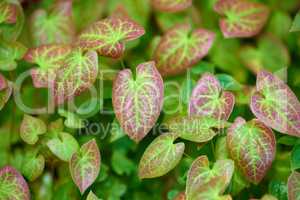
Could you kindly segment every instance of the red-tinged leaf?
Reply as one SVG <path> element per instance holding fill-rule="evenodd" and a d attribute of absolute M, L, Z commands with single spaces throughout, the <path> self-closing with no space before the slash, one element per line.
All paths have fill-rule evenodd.
<path fill-rule="evenodd" d="M 213 32 L 203 29 L 197 29 L 192 31 L 189 24 L 180 24 L 182 25 L 177 25 L 170 29 L 165 34 L 161 39 L 159 44 L 155 51 L 154 56 L 157 66 L 162 75 L 173 75 L 178 74 L 184 71 L 188 68 L 197 63 L 202 58 L 207 54 L 213 43 L 215 36 Z"/>
<path fill-rule="evenodd" d="M 227 141 L 228 150 L 231 157 L 236 163 L 248 181 L 257 184 L 263 179 L 266 173 L 271 166 L 273 160 L 274 160 L 276 149 L 276 142 L 275 137 L 271 129 L 270 129 L 263 123 L 256 119 L 247 122 L 239 116 L 228 130 Z"/>
<path fill-rule="evenodd" d="M 181 11 L 186 9 L 192 5 L 192 0 L 152 0 L 152 4 L 155 9 L 159 11 L 170 12 L 176 12 Z"/>
<path fill-rule="evenodd" d="M 270 127 L 282 133 L 300 137 L 300 104 L 296 96 L 290 88 L 284 82 L 274 75 L 266 71 L 260 71 L 257 76 L 256 88 L 256 92 L 252 95 L 251 100 L 250 106 L 252 111 L 256 117 Z"/>
<path fill-rule="evenodd" d="M 94 182 L 98 175 L 100 170 L 101 159 L 100 152 L 96 143 L 95 139 L 92 140 L 86 143 L 81 147 L 79 152 L 74 153 L 70 161 L 69 165 L 72 178 L 74 182 L 77 185 L 82 195 L 90 185 Z"/>
<path fill-rule="evenodd" d="M 209 164 L 209 162 L 207 156 L 200 156 L 193 162 L 189 170 L 187 178 L 186 192 L 187 200 L 192 199 L 193 196 L 196 196 L 196 194 L 199 190 L 199 189 L 208 184 L 214 179 L 218 180 L 222 183 L 219 188 L 214 188 L 217 189 L 222 193 L 223 193 L 229 184 L 231 180 L 234 170 L 234 163 L 232 160 L 228 159 L 221 160 L 217 160 L 212 169 Z"/>
<path fill-rule="evenodd" d="M 34 68 L 31 70 L 31 74 L 33 81 L 34 86 L 38 88 L 49 87 L 53 82 L 55 78 L 56 70 L 58 70 L 61 66 L 62 65 L 64 60 L 71 51 L 71 46 L 67 45 L 59 45 L 54 44 L 50 45 L 44 45 L 34 48 L 29 49 L 25 55 L 24 58 L 27 62 L 34 63 L 38 65 L 38 68 Z"/>
<path fill-rule="evenodd" d="M 269 13 L 269 9 L 264 5 L 260 3 L 253 2 L 246 0 L 219 0 L 215 5 L 214 10 L 221 15 L 226 16 L 220 20 L 220 27 L 223 33 L 224 37 L 228 38 L 235 37 L 251 37 L 259 33 L 265 24 L 267 20 Z"/>
<path fill-rule="evenodd" d="M 177 136 L 172 133 L 167 133 L 157 137 L 147 148 L 144 153 L 140 161 L 139 166 L 139 176 L 141 179 L 148 178 L 152 178 L 159 177 L 164 175 L 173 169 L 178 164 L 181 159 L 184 152 L 185 145 L 182 142 L 173 144 Z"/>
<path fill-rule="evenodd" d="M 12 94 L 13 90 L 13 83 L 12 83 L 8 81 L 5 82 L 7 83 L 2 83 L 2 90 L 1 88 L 0 91 L 0 109 L 1 111 L 9 99 Z M 3 88 L 4 86 L 3 84 L 6 84 L 6 86 L 7 87 Z M 3 82 L 3 79 L 2 80 Z"/>
<path fill-rule="evenodd" d="M 17 6 L 14 4 L 3 1 L 1 2 L 0 3 L 0 24 L 4 23 L 8 24 L 12 24 L 16 23 L 17 19 Z"/>
<path fill-rule="evenodd" d="M 203 75 L 192 92 L 189 105 L 189 115 L 206 116 L 210 116 L 216 119 L 224 120 L 228 120 L 229 117 L 233 109 L 235 101 L 235 97 L 231 92 L 223 90 L 218 79 L 213 75 L 208 73 Z"/>
<path fill-rule="evenodd" d="M 173 200 L 186 200 L 186 196 L 184 192 L 180 192 Z"/>
<path fill-rule="evenodd" d="M 86 200 L 100 200 L 91 190 L 88 195 Z"/>
<path fill-rule="evenodd" d="M 1 169 L 0 170 L 0 199 L 7 200 L 30 200 L 30 193 L 29 188 L 26 182 L 20 173 L 10 166 L 6 166 Z"/>
<path fill-rule="evenodd" d="M 8 84 L 7 80 L 5 78 L 1 73 L 0 76 L 0 91 L 5 90 L 3 89 L 7 88 Z"/>
<path fill-rule="evenodd" d="M 300 173 L 296 171 L 293 171 L 289 177 L 288 180 L 288 199 L 291 200 L 299 200 L 300 198 Z"/>
<path fill-rule="evenodd" d="M 124 51 L 125 47 L 124 42 L 136 39 L 143 35 L 145 32 L 141 26 L 127 18 L 121 17 L 110 17 L 105 19 L 104 19 L 93 24 L 86 29 L 79 35 L 78 40 L 78 45 L 82 48 L 86 50 L 96 50 L 100 55 L 115 58 L 121 57 Z"/>
<path fill-rule="evenodd" d="M 146 62 L 137 66 L 136 73 L 136 77 L 134 80 L 132 73 L 129 69 L 125 69 L 119 72 L 113 84 L 113 104 L 116 117 L 124 131 L 129 137 L 137 142 L 144 138 L 154 125 L 158 117 L 159 117 L 163 102 L 163 81 L 153 62 Z"/>
<path fill-rule="evenodd" d="M 54 6 L 48 13 L 46 10 L 40 9 L 35 10 L 31 18 L 31 31 L 34 42 L 37 46 L 45 44 L 62 43 L 64 44 L 71 43 L 74 37 L 75 32 L 73 23 L 72 18 L 72 0 L 67 0 L 65 1 L 60 1 L 54 5 Z"/>
<path fill-rule="evenodd" d="M 65 100 L 69 100 L 92 86 L 96 79 L 98 70 L 98 58 L 97 53 L 93 51 L 89 51 L 85 53 L 79 48 L 73 50 L 66 58 L 62 66 L 58 71 L 52 88 L 55 101 L 58 104 L 62 104 Z"/>
<path fill-rule="evenodd" d="M 47 130 L 46 124 L 40 119 L 25 114 L 23 120 L 21 124 L 20 131 L 20 137 L 27 143 L 32 145 L 36 143 L 38 140 L 40 135 L 44 134 Z"/>

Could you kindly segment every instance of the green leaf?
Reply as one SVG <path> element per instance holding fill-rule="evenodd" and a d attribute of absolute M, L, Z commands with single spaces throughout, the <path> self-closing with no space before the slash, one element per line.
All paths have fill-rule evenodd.
<path fill-rule="evenodd" d="M 182 142 L 173 144 L 177 136 L 172 133 L 168 133 L 159 136 L 155 139 L 152 142 L 147 148 L 144 153 L 140 161 L 139 166 L 139 177 L 142 179 L 159 177 L 164 175 L 173 169 L 178 164 L 181 159 L 184 152 L 185 145 Z"/>
<path fill-rule="evenodd" d="M 216 77 L 220 83 L 221 87 L 225 90 L 234 91 L 238 91 L 242 90 L 242 85 L 236 80 L 231 76 L 226 74 L 217 74 Z"/>
<path fill-rule="evenodd" d="M 74 129 L 79 129 L 85 127 L 85 123 L 84 123 L 83 119 L 82 119 L 76 114 L 72 112 L 67 111 L 63 109 L 59 109 L 58 112 L 59 115 L 66 118 L 64 122 L 64 125 L 69 128 Z"/>
<path fill-rule="evenodd" d="M 273 180 L 271 180 L 268 189 L 270 194 L 276 197 L 277 197 L 278 200 L 288 200 L 288 193 L 287 184 L 284 182 Z"/>
<path fill-rule="evenodd" d="M 121 127 L 116 118 L 113 121 L 112 125 L 111 130 L 110 142 L 113 142 L 125 136 L 126 134 Z"/>
<path fill-rule="evenodd" d="M 296 170 L 300 168 L 300 144 L 296 144 L 298 145 L 295 145 L 291 153 L 291 168 L 292 170 Z"/>
<path fill-rule="evenodd" d="M 25 114 L 20 128 L 20 135 L 23 140 L 24 141 L 29 144 L 33 145 L 34 144 L 38 141 L 39 137 L 39 135 L 46 133 L 47 129 L 46 125 L 41 119 Z"/>
<path fill-rule="evenodd" d="M 298 12 L 295 17 L 291 27 L 290 30 L 290 32 L 293 32 L 300 31 L 300 12 Z"/>
<path fill-rule="evenodd" d="M 154 8 L 159 11 L 168 12 L 176 12 L 181 11 L 186 9 L 192 5 L 192 0 L 151 0 Z"/>
<path fill-rule="evenodd" d="M 43 173 L 45 165 L 45 159 L 43 155 L 40 154 L 39 155 L 37 150 L 31 150 L 27 151 L 24 157 L 22 165 L 22 172 L 27 179 L 31 181 L 33 181 L 35 180 Z"/>
<path fill-rule="evenodd" d="M 119 175 L 129 175 L 133 172 L 135 171 L 136 167 L 135 168 L 135 163 L 127 157 L 124 151 L 119 150 L 115 150 L 112 155 L 111 162 L 112 169 Z"/>
<path fill-rule="evenodd" d="M 91 190 L 88 195 L 86 200 L 100 200 Z"/>
<path fill-rule="evenodd" d="M 293 171 L 289 177 L 288 180 L 288 199 L 291 200 L 296 200 L 300 199 L 300 173 L 296 171 Z"/>

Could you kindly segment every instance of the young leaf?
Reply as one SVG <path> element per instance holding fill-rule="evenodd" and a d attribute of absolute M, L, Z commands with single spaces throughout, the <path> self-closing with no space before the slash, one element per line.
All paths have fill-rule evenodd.
<path fill-rule="evenodd" d="M 62 66 L 58 71 L 54 83 L 53 88 L 52 88 L 55 101 L 58 104 L 62 104 L 66 100 L 72 99 L 75 95 L 79 95 L 79 94 L 92 86 L 95 81 L 97 77 L 98 67 L 98 58 L 96 52 L 92 51 L 89 51 L 85 53 L 80 49 L 78 48 L 72 51 L 66 58 Z"/>
<path fill-rule="evenodd" d="M 0 199 L 6 200 L 10 199 L 17 200 L 30 200 L 30 192 L 28 186 L 26 182 L 20 173 L 10 166 L 6 166 L 0 169 Z"/>
<path fill-rule="evenodd" d="M 39 152 L 35 150 L 30 150 L 27 152 L 26 153 L 22 163 L 22 172 L 26 178 L 30 181 L 34 181 L 35 180 L 43 173 L 45 165 L 45 159 L 43 155 L 37 153 Z"/>
<path fill-rule="evenodd" d="M 154 178 L 159 177 L 164 175 L 173 169 L 178 164 L 181 159 L 184 152 L 185 145 L 182 142 L 173 144 L 177 136 L 172 133 L 167 133 L 157 137 L 147 148 L 144 153 L 140 161 L 139 166 L 139 176 L 141 179 L 148 178 Z"/>
<path fill-rule="evenodd" d="M 205 73 L 198 82 L 195 88 L 194 88 L 190 99 L 189 110 L 190 115 L 205 116 L 210 116 L 216 119 L 224 120 L 228 119 L 232 111 L 234 106 L 235 100 L 233 93 L 223 90 L 218 79 L 211 74 Z"/>
<path fill-rule="evenodd" d="M 292 26 L 290 30 L 290 32 L 293 32 L 300 31 L 300 13 L 299 11 L 296 15 L 292 24 Z"/>
<path fill-rule="evenodd" d="M 59 109 L 58 112 L 59 115 L 64 117 L 66 118 L 64 122 L 64 125 L 69 128 L 74 129 L 79 129 L 84 127 L 85 125 L 84 121 L 76 114 L 72 112 L 67 111 L 63 109 Z"/>
<path fill-rule="evenodd" d="M 81 146 L 80 150 L 72 155 L 69 165 L 72 178 L 82 194 L 86 191 L 86 190 L 96 179 L 99 173 L 101 160 L 100 153 L 96 142 L 95 139 L 93 139 Z"/>
<path fill-rule="evenodd" d="M 100 55 L 115 58 L 121 57 L 125 49 L 124 42 L 136 39 L 143 35 L 145 32 L 143 28 L 139 25 L 130 19 L 118 17 L 110 17 L 103 20 L 97 22 L 93 24 L 86 29 L 79 35 L 78 40 L 78 45 L 82 48 L 86 50 L 96 50 Z"/>
<path fill-rule="evenodd" d="M 65 44 L 69 43 L 73 40 L 75 32 L 73 23 L 72 18 L 72 1 L 69 0 L 65 1 L 61 1 L 55 4 L 53 8 L 48 12 L 42 9 L 38 9 L 34 11 L 33 15 L 31 17 L 31 31 L 34 43 L 38 46 L 45 44 L 61 43 Z"/>
<path fill-rule="evenodd" d="M 220 20 L 219 24 L 225 38 L 229 38 L 234 37 L 251 37 L 259 33 L 267 21 L 269 13 L 268 7 L 260 3 L 253 2 L 245 0 L 220 0 L 214 5 L 214 10 L 221 15 L 226 16 Z"/>
<path fill-rule="evenodd" d="M 1 2 L 0 3 L 0 24 L 4 23 L 5 24 L 12 24 L 16 23 L 17 19 L 17 6 L 14 4 L 3 1 Z"/>
<path fill-rule="evenodd" d="M 271 166 L 273 160 L 274 160 L 276 149 L 276 142 L 275 137 L 271 129 L 270 129 L 263 123 L 256 119 L 247 122 L 239 116 L 228 130 L 227 140 L 227 144 L 231 158 L 234 160 L 248 181 L 257 184 L 263 179 L 266 173 Z"/>
<path fill-rule="evenodd" d="M 50 87 L 53 82 L 55 78 L 56 70 L 58 70 L 61 66 L 62 65 L 64 60 L 71 51 L 71 46 L 67 45 L 60 45 L 53 44 L 49 45 L 44 45 L 34 48 L 29 49 L 25 55 L 24 58 L 27 62 L 34 63 L 38 65 L 38 68 L 34 68 L 31 70 L 31 74 L 33 81 L 34 86 L 37 88 Z"/>
<path fill-rule="evenodd" d="M 274 75 L 266 71 L 260 71 L 257 76 L 256 88 L 256 92 L 252 95 L 250 107 L 255 116 L 270 127 L 282 133 L 295 136 L 300 137 L 300 104 L 296 96 L 290 88 L 284 82 Z"/>
<path fill-rule="evenodd" d="M 47 130 L 47 128 L 45 124 L 41 119 L 25 114 L 20 128 L 20 135 L 23 140 L 24 141 L 29 144 L 33 145 L 34 144 L 38 141 L 40 135 L 44 134 Z"/>
<path fill-rule="evenodd" d="M 288 180 L 288 199 L 291 200 L 296 200 L 300 199 L 300 173 L 296 171 L 293 171 L 289 177 Z"/>
<path fill-rule="evenodd" d="M 152 0 L 152 4 L 155 9 L 159 11 L 168 12 L 176 12 L 181 11 L 186 9 L 192 5 L 192 0 Z"/>
<path fill-rule="evenodd" d="M 86 200 L 100 200 L 91 190 L 88 195 Z"/>
<path fill-rule="evenodd" d="M 160 114 L 163 102 L 163 81 L 153 62 L 147 62 L 138 65 L 136 71 L 136 77 L 134 80 L 132 73 L 129 69 L 125 69 L 119 72 L 119 73 L 113 84 L 113 105 L 116 116 L 122 128 L 129 137 L 137 142 L 144 138 L 154 125 Z"/>
<path fill-rule="evenodd" d="M 162 75 L 173 75 L 178 74 L 184 71 L 198 62 L 202 58 L 207 54 L 213 43 L 215 36 L 213 32 L 203 29 L 197 29 L 192 32 L 190 24 L 181 24 L 175 26 L 166 32 L 164 36 L 162 37 L 158 46 L 155 51 L 154 58 L 156 62 L 158 68 Z"/>
<path fill-rule="evenodd" d="M 2 109 L 9 99 L 10 95 L 11 96 L 13 89 L 13 84 L 10 82 L 6 80 L 4 76 L 0 74 L 0 110 L 2 110 Z"/>

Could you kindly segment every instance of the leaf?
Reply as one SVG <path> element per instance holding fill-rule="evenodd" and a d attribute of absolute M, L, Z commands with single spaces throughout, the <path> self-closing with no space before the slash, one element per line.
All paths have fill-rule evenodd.
<path fill-rule="evenodd" d="M 189 110 L 190 115 L 205 116 L 210 116 L 217 119 L 224 120 L 228 119 L 233 109 L 235 101 L 234 95 L 230 92 L 223 90 L 218 79 L 214 76 L 212 74 L 206 73 L 201 78 L 198 82 L 195 88 L 194 88 L 190 99 Z"/>
<path fill-rule="evenodd" d="M 65 100 L 69 100 L 92 86 L 95 81 L 97 77 L 98 69 L 98 58 L 96 52 L 92 51 L 89 51 L 85 53 L 80 49 L 78 48 L 72 51 L 66 58 L 61 68 L 57 71 L 57 75 L 55 79 L 53 88 L 52 88 L 55 101 L 58 104 L 62 104 Z"/>
<path fill-rule="evenodd" d="M 69 165 L 72 178 L 74 182 L 77 185 L 82 195 L 86 190 L 96 179 L 99 173 L 100 169 L 101 158 L 99 150 L 95 139 L 93 139 L 81 146 L 80 150 L 72 155 Z"/>
<path fill-rule="evenodd" d="M 234 171 L 234 163 L 232 160 L 228 159 L 221 160 L 217 160 L 212 168 L 210 168 L 209 163 L 207 156 L 199 156 L 192 164 L 190 168 L 187 176 L 186 191 L 187 200 L 193 199 L 192 197 L 198 195 L 196 194 L 199 190 L 199 189 L 211 183 L 211 181 L 216 181 L 218 180 L 222 183 L 219 188 L 215 188 L 213 189 L 217 189 L 222 193 L 223 193 L 230 182 Z M 216 184 L 217 187 L 220 184 Z M 210 192 L 208 191 L 202 191 L 205 192 Z"/>
<path fill-rule="evenodd" d="M 119 175 L 129 175 L 133 173 L 135 171 L 136 167 L 134 162 L 128 158 L 125 152 L 121 150 L 114 150 L 113 155 L 112 153 L 111 163 L 112 169 Z"/>
<path fill-rule="evenodd" d="M 288 180 L 288 199 L 291 200 L 298 200 L 300 197 L 300 173 L 296 171 L 293 171 L 289 177 Z"/>
<path fill-rule="evenodd" d="M 61 132 L 57 134 L 57 137 L 55 137 L 47 142 L 47 145 L 53 154 L 57 156 L 60 159 L 67 162 L 70 161 L 71 158 L 73 154 L 77 152 L 79 150 L 79 146 L 76 139 L 70 134 L 68 133 Z"/>
<path fill-rule="evenodd" d="M 0 169 L 0 191 L 1 191 L 0 195 L 0 199 L 5 199 L 24 200 L 30 200 L 30 192 L 28 186 L 26 182 L 20 173 L 10 166 L 6 166 Z"/>
<path fill-rule="evenodd" d="M 296 170 L 300 168 L 300 144 L 298 144 L 294 146 L 292 151 L 291 154 L 291 170 Z"/>
<path fill-rule="evenodd" d="M 13 83 L 10 82 L 6 80 L 4 76 L 0 74 L 0 111 L 1 111 L 9 99 L 12 94 L 13 90 Z"/>
<path fill-rule="evenodd" d="M 270 181 L 268 189 L 270 194 L 276 197 L 277 197 L 278 200 L 288 200 L 288 191 L 286 182 L 274 180 L 273 180 L 271 181 Z"/>
<path fill-rule="evenodd" d="M 132 73 L 129 69 L 125 69 L 119 72 L 113 84 L 113 105 L 116 117 L 125 133 L 132 139 L 138 142 L 146 136 L 146 135 L 154 125 L 160 114 L 163 102 L 163 81 L 153 62 L 146 62 L 138 65 L 136 71 L 136 76 L 134 79 Z"/>
<path fill-rule="evenodd" d="M 100 200 L 91 190 L 88 195 L 86 200 Z"/>
<path fill-rule="evenodd" d="M 47 128 L 45 124 L 41 119 L 25 114 L 23 120 L 21 124 L 20 131 L 20 135 L 22 139 L 22 140 L 29 144 L 33 145 L 34 144 L 38 141 L 39 137 L 39 135 L 46 133 L 47 129 Z"/>
<path fill-rule="evenodd" d="M 62 65 L 64 60 L 71 51 L 71 46 L 67 45 L 60 45 L 52 44 L 50 45 L 44 45 L 34 48 L 29 49 L 25 55 L 24 58 L 27 62 L 34 63 L 38 65 L 38 68 L 35 68 L 31 69 L 31 74 L 33 81 L 34 86 L 37 88 L 41 88 L 48 87 L 52 85 L 55 78 L 56 70 L 58 70 L 61 66 Z"/>
<path fill-rule="evenodd" d="M 218 133 L 215 129 L 221 129 L 227 126 L 228 126 L 227 122 L 222 120 L 217 120 L 213 118 L 209 117 L 193 116 L 189 117 L 185 116 L 178 116 L 180 117 L 176 117 L 172 118 L 166 122 L 166 125 L 170 132 L 175 133 L 178 137 L 191 141 L 200 143 L 209 141 L 210 140 Z"/>
<path fill-rule="evenodd" d="M 276 149 L 276 142 L 275 137 L 271 129 L 270 129 L 263 123 L 256 119 L 247 122 L 239 116 L 228 130 L 227 139 L 227 144 L 231 158 L 234 160 L 248 181 L 257 184 L 263 179 L 266 173 L 271 166 L 273 160 L 274 160 Z"/>
<path fill-rule="evenodd" d="M 295 17 L 291 27 L 290 30 L 290 32 L 295 32 L 300 31 L 300 12 L 298 12 Z"/>
<path fill-rule="evenodd" d="M 300 137 L 300 104 L 296 96 L 290 88 L 280 79 L 269 72 L 265 71 L 260 71 L 257 76 L 256 88 L 256 92 L 252 95 L 250 107 L 255 116 L 270 127 L 282 133 L 295 136 Z"/>
<path fill-rule="evenodd" d="M 65 44 L 71 43 L 74 37 L 75 32 L 73 23 L 72 18 L 72 1 L 68 0 L 66 1 L 61 1 L 55 4 L 54 5 L 49 12 L 42 9 L 38 9 L 34 11 L 31 17 L 31 31 L 33 40 L 36 46 L 39 46 L 45 44 L 52 44 L 56 43 Z"/>
<path fill-rule="evenodd" d="M 173 200 L 186 200 L 186 196 L 184 192 L 182 192 L 178 194 Z"/>
<path fill-rule="evenodd" d="M 120 126 L 120 125 L 117 120 L 116 118 L 115 118 L 112 123 L 111 132 L 110 142 L 113 142 L 121 138 L 126 135 Z"/>
<path fill-rule="evenodd" d="M 181 24 L 175 26 L 167 31 L 161 39 L 159 44 L 155 51 L 154 55 L 154 59 L 161 74 L 164 75 L 172 75 L 179 74 L 185 71 L 186 69 L 191 67 L 195 64 L 205 56 L 206 56 L 214 41 L 215 36 L 213 32 L 203 29 L 197 29 L 192 31 L 189 24 Z"/>
<path fill-rule="evenodd" d="M 226 74 L 217 74 L 216 77 L 218 80 L 221 86 L 224 90 L 235 91 L 241 91 L 242 89 L 242 85 L 236 80 L 231 76 Z"/>
<path fill-rule="evenodd" d="M 220 19 L 219 24 L 223 34 L 225 38 L 240 37 L 251 37 L 258 34 L 261 30 L 267 21 L 269 13 L 268 7 L 260 3 L 253 2 L 245 0 L 220 0 L 214 5 L 214 10 L 219 14 L 225 16 L 224 18 Z"/>
<path fill-rule="evenodd" d="M 96 22 L 83 31 L 78 37 L 78 45 L 85 50 L 95 50 L 102 56 L 106 56 L 114 58 L 118 58 L 124 53 L 125 47 L 124 42 L 133 40 L 138 38 L 144 34 L 145 30 L 141 26 L 127 18 L 115 17 L 110 17 L 97 22 Z"/>
<path fill-rule="evenodd" d="M 12 24 L 16 23 L 17 19 L 17 6 L 14 4 L 3 1 L 1 2 L 0 3 L 0 24 L 4 23 L 7 24 Z"/>
<path fill-rule="evenodd" d="M 64 117 L 67 119 L 64 121 L 64 125 L 69 128 L 74 129 L 79 129 L 85 127 L 85 124 L 83 120 L 76 114 L 72 112 L 67 111 L 63 109 L 59 109 L 58 112 L 59 115 Z"/>
<path fill-rule="evenodd" d="M 143 179 L 148 178 L 154 178 L 159 177 L 164 175 L 173 169 L 178 164 L 181 159 L 184 152 L 185 145 L 182 142 L 173 144 L 177 136 L 172 133 L 168 133 L 159 136 L 153 140 L 151 144 L 147 148 L 144 153 L 140 161 L 139 166 L 139 178 Z"/>
<path fill-rule="evenodd" d="M 45 159 L 43 155 L 42 154 L 38 154 L 38 151 L 36 150 L 30 150 L 27 152 L 26 153 L 22 163 L 22 172 L 27 179 L 31 181 L 33 181 L 35 180 L 43 173 L 45 165 Z"/>
<path fill-rule="evenodd" d="M 0 76 L 0 91 L 2 91 L 7 88 L 8 84 L 6 79 L 1 73 Z"/>
<path fill-rule="evenodd" d="M 168 12 L 176 12 L 181 11 L 186 9 L 192 5 L 192 0 L 152 0 L 152 4 L 155 9 L 159 11 Z"/>

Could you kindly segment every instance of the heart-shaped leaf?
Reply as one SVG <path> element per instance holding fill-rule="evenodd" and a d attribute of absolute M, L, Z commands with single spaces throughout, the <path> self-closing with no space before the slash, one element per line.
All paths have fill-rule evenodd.
<path fill-rule="evenodd" d="M 300 137 L 300 104 L 296 96 L 290 88 L 284 82 L 274 75 L 266 71 L 260 71 L 257 76 L 256 88 L 256 92 L 252 95 L 250 107 L 255 116 L 270 127 L 282 133 L 283 133 Z"/>
<path fill-rule="evenodd" d="M 172 12 L 176 12 L 184 10 L 192 5 L 192 0 L 152 0 L 152 4 L 155 9 L 159 11 Z"/>
<path fill-rule="evenodd" d="M 29 144 L 33 145 L 34 144 L 38 141 L 40 135 L 44 134 L 47 130 L 47 128 L 45 124 L 41 119 L 25 114 L 23 120 L 21 124 L 20 131 L 20 135 L 23 140 L 24 141 Z"/>
<path fill-rule="evenodd" d="M 56 70 L 58 70 L 61 66 L 62 65 L 64 60 L 71 51 L 71 46 L 67 45 L 59 45 L 54 44 L 50 45 L 45 45 L 34 48 L 29 49 L 25 55 L 24 58 L 27 62 L 34 63 L 38 65 L 38 68 L 34 68 L 31 70 L 31 74 L 33 81 L 34 86 L 38 88 L 49 87 L 53 82 L 55 78 Z"/>
<path fill-rule="evenodd" d="M 271 166 L 273 160 L 274 160 L 276 149 L 276 142 L 275 137 L 271 129 L 270 129 L 263 123 L 256 119 L 247 122 L 239 116 L 228 130 L 227 140 L 227 144 L 231 158 L 234 160 L 248 181 L 252 182 L 256 184 L 260 182 L 264 177 L 266 173 Z"/>
<path fill-rule="evenodd" d="M 78 45 L 86 50 L 96 50 L 100 55 L 115 58 L 121 57 L 125 49 L 124 42 L 136 39 L 143 35 L 145 32 L 141 26 L 127 18 L 117 17 L 110 17 L 105 19 L 104 19 L 93 24 L 86 29 L 79 35 L 78 40 Z"/>
<path fill-rule="evenodd" d="M 79 48 L 73 50 L 66 58 L 62 66 L 58 71 L 55 79 L 53 88 L 52 88 L 55 101 L 58 104 L 62 104 L 66 100 L 72 99 L 75 95 L 79 95 L 79 94 L 92 86 L 96 79 L 98 70 L 98 58 L 97 53 L 93 51 L 89 51 L 85 53 Z"/>
<path fill-rule="evenodd" d="M 5 79 L 5 78 L 1 73 L 0 75 L 0 110 L 2 110 L 2 109 L 9 99 L 10 95 L 11 96 L 13 89 L 13 84 Z"/>
<path fill-rule="evenodd" d="M 190 115 L 205 116 L 210 116 L 216 119 L 224 120 L 228 120 L 229 117 L 232 111 L 234 106 L 235 100 L 233 93 L 223 90 L 218 79 L 214 75 L 206 73 L 201 78 L 198 82 L 195 88 L 193 89 L 189 105 L 189 111 Z"/>
<path fill-rule="evenodd" d="M 1 1 L 3 2 L 0 2 L 0 24 L 4 23 L 7 24 L 12 24 L 16 23 L 17 19 L 17 6 L 15 4 L 9 3 L 5 1 Z"/>
<path fill-rule="evenodd" d="M 209 161 L 207 157 L 208 156 L 200 156 L 193 162 L 190 168 L 187 176 L 186 191 L 187 200 L 191 200 L 193 196 L 195 196 L 199 189 L 205 185 L 209 184 L 213 179 L 219 179 L 220 182 L 223 183 L 218 189 L 219 189 L 220 193 L 223 193 L 230 182 L 234 171 L 234 163 L 232 160 L 228 159 L 221 160 L 217 160 L 213 167 L 214 168 L 210 168 Z"/>
<path fill-rule="evenodd" d="M 27 151 L 24 157 L 22 164 L 22 172 L 27 179 L 31 181 L 33 181 L 36 179 L 43 173 L 45 165 L 45 159 L 43 155 L 40 154 L 39 155 L 37 150 L 31 150 Z"/>
<path fill-rule="evenodd" d="M 91 190 L 88 195 L 86 200 L 100 200 Z"/>
<path fill-rule="evenodd" d="M 90 141 L 81 146 L 80 150 L 72 155 L 69 165 L 72 178 L 74 182 L 77 185 L 82 195 L 86 190 L 96 179 L 99 173 L 101 160 L 100 153 L 96 142 L 95 139 L 94 139 Z"/>
<path fill-rule="evenodd" d="M 30 200 L 30 192 L 28 186 L 26 182 L 20 173 L 10 166 L 6 166 L 1 169 L 0 170 L 0 199 L 7 200 Z"/>
<path fill-rule="evenodd" d="M 72 1 L 68 0 L 66 1 L 60 1 L 54 5 L 54 6 L 48 13 L 46 10 L 40 9 L 35 10 L 31 17 L 31 31 L 34 42 L 37 46 L 44 44 L 62 43 L 64 44 L 69 43 L 73 40 L 75 32 L 73 23 L 72 18 Z"/>
<path fill-rule="evenodd" d="M 173 169 L 178 164 L 181 159 L 184 152 L 185 145 L 182 142 L 173 144 L 177 136 L 172 133 L 166 133 L 155 138 L 145 151 L 140 161 L 139 166 L 139 176 L 141 179 L 148 178 L 152 178 L 159 177 L 164 175 Z"/>
<path fill-rule="evenodd" d="M 213 43 L 215 36 L 213 32 L 203 29 L 197 29 L 192 32 L 190 24 L 181 24 L 175 26 L 166 32 L 164 36 L 162 37 L 158 46 L 155 51 L 154 56 L 157 66 L 162 75 L 173 75 L 178 74 L 184 71 L 188 68 L 195 64 L 202 58 L 207 54 Z"/>
<path fill-rule="evenodd" d="M 300 173 L 296 171 L 293 171 L 289 177 L 288 180 L 288 199 L 291 200 L 299 200 L 300 198 Z"/>
<path fill-rule="evenodd" d="M 200 143 L 202 142 L 206 142 L 212 139 L 218 132 L 214 129 L 221 129 L 228 126 L 227 122 L 222 120 L 218 120 L 210 117 L 194 116 L 189 117 L 187 116 L 181 116 L 173 118 L 172 118 L 166 122 L 166 125 L 170 132 L 172 132 L 176 134 L 181 138 L 191 141 Z"/>
<path fill-rule="evenodd" d="M 113 104 L 115 113 L 118 120 L 121 126 L 127 135 L 132 139 L 138 142 L 147 134 L 154 125 L 158 117 L 159 117 L 163 102 L 163 81 L 160 75 L 155 66 L 154 62 L 147 62 L 138 65 L 136 71 L 136 77 L 134 80 L 132 73 L 129 69 L 125 69 L 120 71 L 113 84 Z"/>
<path fill-rule="evenodd" d="M 59 109 L 58 112 L 59 115 L 66 118 L 64 122 L 64 125 L 69 128 L 74 129 L 79 129 L 84 127 L 85 125 L 84 121 L 76 114 L 72 112 L 67 111 L 63 109 Z"/>
<path fill-rule="evenodd" d="M 259 33 L 267 21 L 269 13 L 269 9 L 264 5 L 260 3 L 253 2 L 245 0 L 220 0 L 214 5 L 214 10 L 221 15 L 226 16 L 220 20 L 219 24 L 225 38 L 229 38 L 234 37 L 250 37 L 255 35 Z"/>

